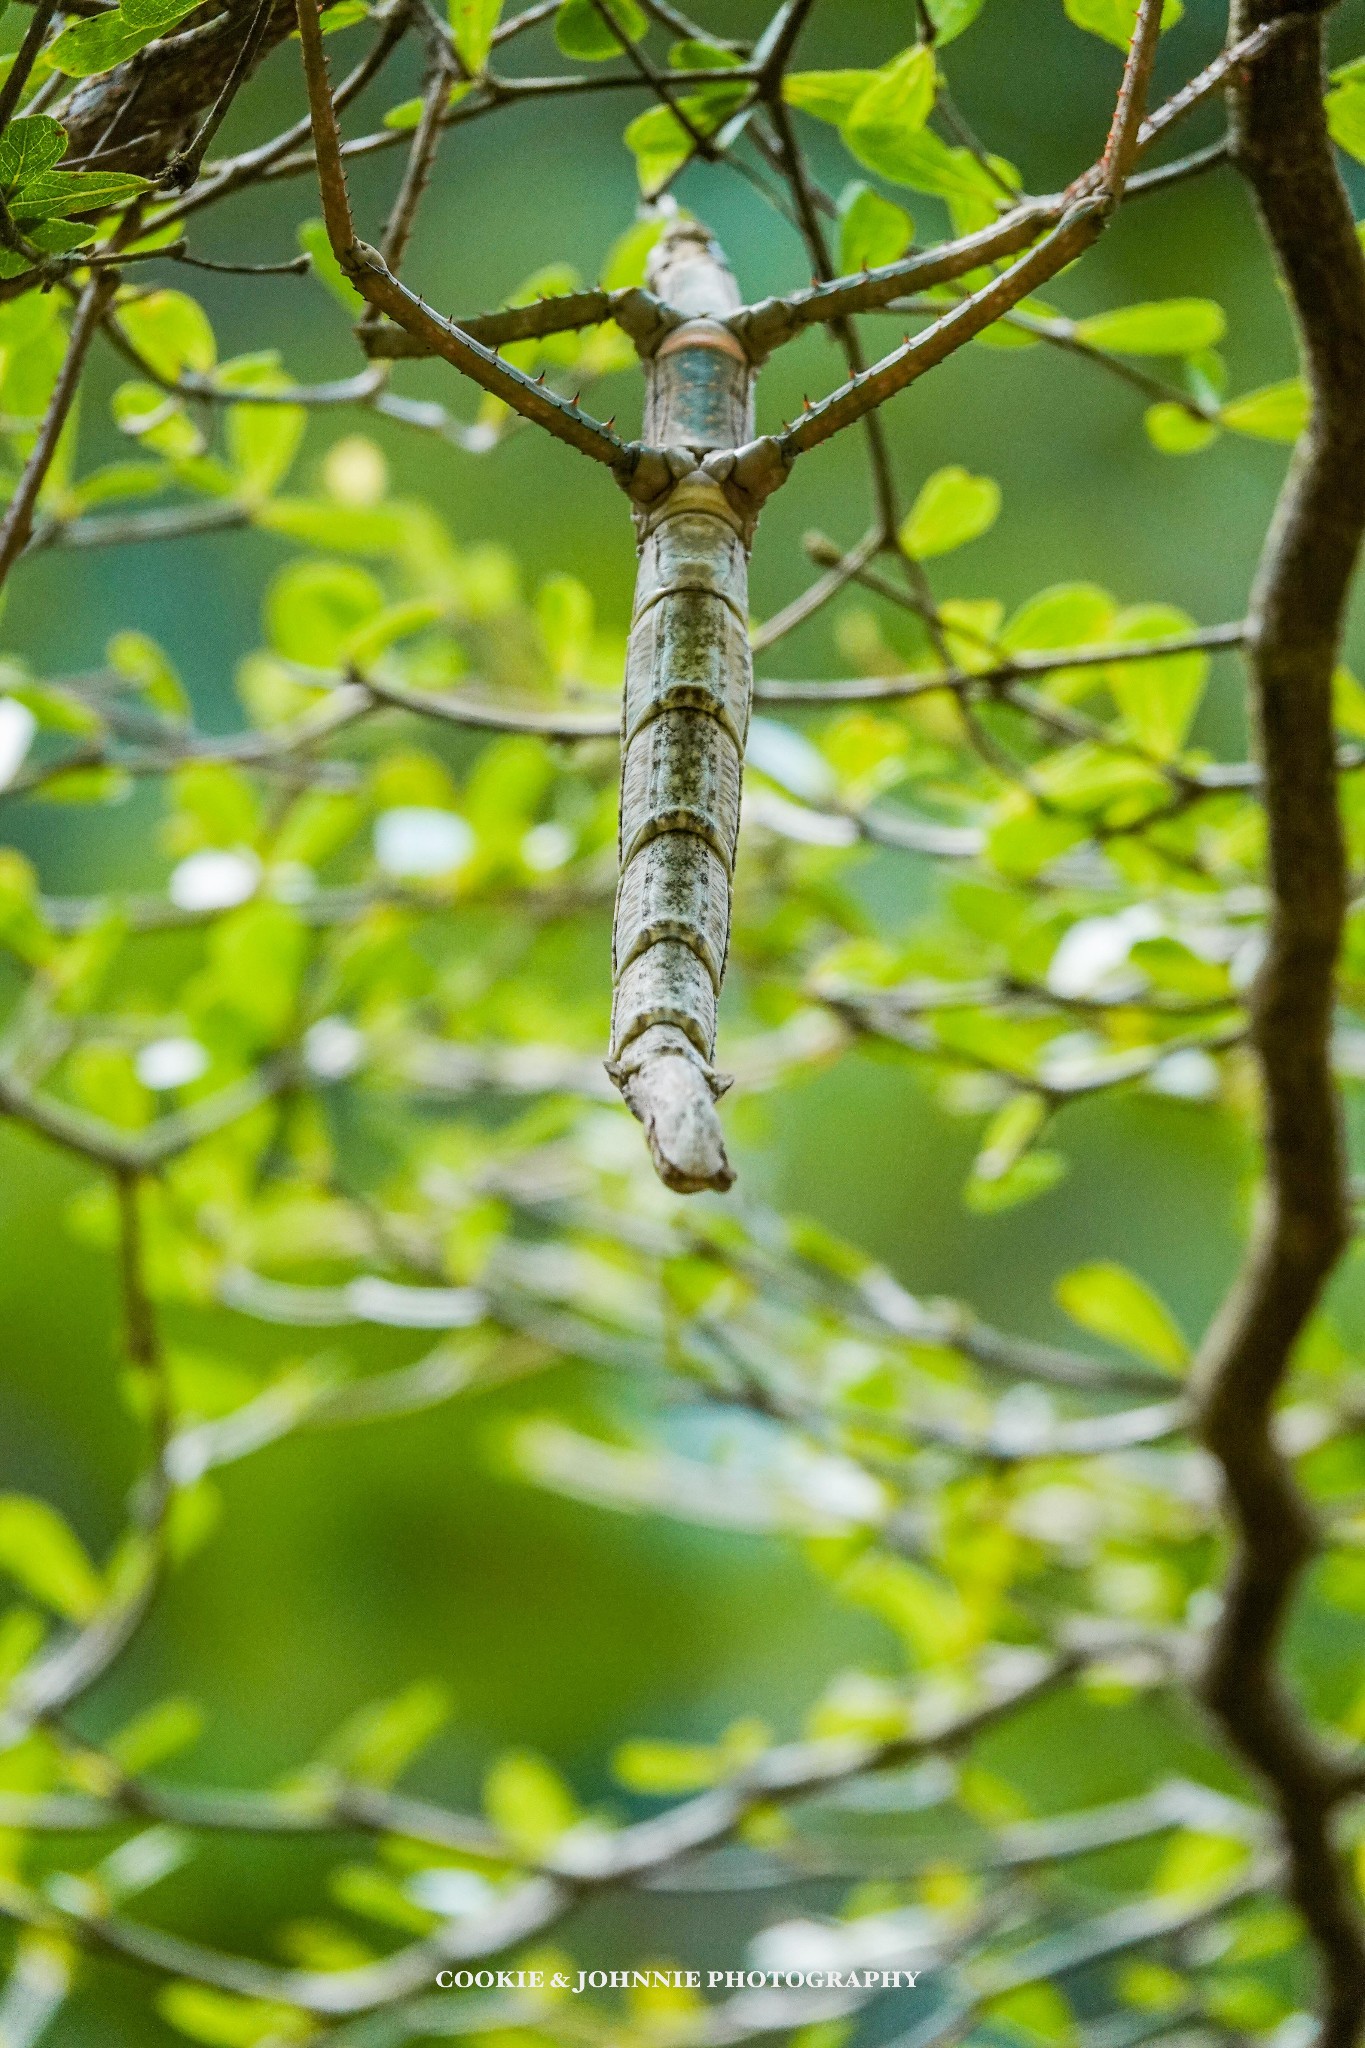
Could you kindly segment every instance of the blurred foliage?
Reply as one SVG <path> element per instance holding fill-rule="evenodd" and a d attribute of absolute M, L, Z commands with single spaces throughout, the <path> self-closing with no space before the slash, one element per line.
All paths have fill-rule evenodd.
<path fill-rule="evenodd" d="M 0 857 L 11 1369 L 0 1534 L 0 1909 L 17 1926 L 0 2018 L 5 2043 L 390 2044 L 483 2031 L 506 2043 L 705 2043 L 794 2030 L 801 2047 L 965 2035 L 990 2048 L 1252 2035 L 1299 2048 L 1311 1981 L 1297 1920 L 1280 1901 L 1263 1805 L 1188 1704 L 1189 1647 L 1216 1607 L 1226 1541 L 1209 1467 L 1185 1434 L 1189 1353 L 1234 1256 L 1256 1104 L 1242 1008 L 1264 919 L 1262 821 L 1232 686 L 1239 619 L 1276 453 L 1302 427 L 1306 402 L 1233 199 L 1182 187 L 1175 244 L 1136 207 L 1107 252 L 964 352 L 892 447 L 906 480 L 894 557 L 848 584 L 759 667 L 724 1027 L 742 1179 L 736 1197 L 685 1204 L 662 1191 L 602 1071 L 615 856 L 617 703 L 631 562 L 624 508 L 490 400 L 421 363 L 355 373 L 354 302 L 298 184 L 246 192 L 232 249 L 307 253 L 316 280 L 206 280 L 159 257 L 182 216 L 125 174 L 64 170 L 61 125 L 38 110 L 0 138 L 11 279 L 38 253 L 73 265 L 130 201 L 129 263 L 16 579 L 0 698 L 0 770 L 13 842 Z M 688 83 L 673 100 L 581 96 L 542 124 L 535 178 L 509 126 L 468 120 L 490 61 L 519 78 L 608 63 L 638 36 L 683 74 L 736 71 L 762 9 L 708 7 L 707 34 L 658 36 L 655 9 L 570 0 L 499 55 L 500 8 L 457 0 L 450 118 L 473 183 L 439 182 L 417 247 L 452 303 L 503 302 L 639 282 L 659 219 L 632 206 L 673 186 L 724 235 L 750 294 L 802 283 L 801 256 L 732 176 L 693 159 L 746 104 L 742 79 Z M 827 187 L 841 266 L 895 263 L 921 232 L 972 233 L 1020 186 L 1069 177 L 1096 147 L 1135 9 L 1124 0 L 1053 5 L 1031 56 L 1056 104 L 1015 102 L 1019 9 L 931 0 L 932 48 L 872 1 L 816 14 L 783 95 Z M 1363 1734 L 1359 1330 L 1349 1269 L 1304 1344 L 1281 1429 L 1330 1538 L 1289 1650 L 1312 1713 L 1349 1742 Z M 435 1991 L 441 1964 L 497 1969 L 923 1971 L 916 1990 Z M 862 470 L 841 448 L 801 506 L 775 505 L 755 560 L 760 629 L 851 544 Z M 65 356 L 70 295 L 35 287 L 0 303 L 0 423 L 11 480 L 29 455 Z M 191 11 L 129 0 L 64 27 L 30 82 L 100 76 Z M 507 347 L 516 368 L 632 406 L 634 351 L 611 323 Z M 1352 918 L 1337 1055 L 1346 1084 L 1365 1076 L 1361 936 Z M 297 116 L 296 46 L 283 46 L 234 147 Z M 378 154 L 410 137 L 424 104 L 401 67 L 369 99 Z M 812 343 L 763 390 L 773 418 L 839 375 Z M 1365 161 L 1364 84 L 1345 62 L 1327 95 L 1334 139 Z M 1219 24 L 1196 6 L 1160 57 L 1171 88 L 1196 69 Z M 1337 716 L 1349 767 L 1365 738 L 1365 694 L 1344 667 Z M 960 81 L 1010 155 L 977 149 L 943 83 Z M 353 62 L 374 24 L 346 0 L 325 21 Z M 1342 778 L 1353 870 L 1365 859 L 1360 777 Z"/>

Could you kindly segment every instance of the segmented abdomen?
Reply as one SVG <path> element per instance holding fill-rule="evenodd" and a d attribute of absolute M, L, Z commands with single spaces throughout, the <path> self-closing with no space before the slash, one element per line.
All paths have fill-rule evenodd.
<path fill-rule="evenodd" d="M 681 1031 L 709 1068 L 714 1053 L 717 1002 L 728 950 L 731 886 L 738 830 L 741 774 L 751 701 L 751 667 L 747 623 L 747 559 L 742 542 L 726 519 L 701 509 L 681 509 L 658 524 L 643 544 L 626 673 L 620 827 L 621 870 L 614 925 L 613 1061 L 652 1025 L 670 1025 Z"/>

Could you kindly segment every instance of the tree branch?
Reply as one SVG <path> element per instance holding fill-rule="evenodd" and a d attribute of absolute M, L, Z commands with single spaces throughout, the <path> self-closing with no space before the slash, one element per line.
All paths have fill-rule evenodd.
<path fill-rule="evenodd" d="M 119 282 L 116 271 L 97 271 L 82 293 L 70 331 L 65 355 L 40 431 L 0 524 L 0 586 L 29 541 L 37 500 L 57 451 L 58 443 L 77 393 L 87 351 Z"/>
<path fill-rule="evenodd" d="M 1234 32 L 1276 24 L 1277 40 L 1257 65 L 1233 78 L 1233 158 L 1251 185 L 1296 315 L 1313 413 L 1290 466 L 1251 595 L 1247 650 L 1269 837 L 1269 951 L 1251 997 L 1251 1034 L 1264 1088 L 1265 1179 L 1245 1263 L 1204 1344 L 1197 1373 L 1201 1436 L 1222 1467 L 1236 1545 L 1201 1687 L 1211 1711 L 1274 1796 L 1289 1857 L 1291 1893 L 1316 1944 L 1323 1980 L 1322 2048 L 1350 2048 L 1365 2026 L 1365 1921 L 1330 1831 L 1342 1773 L 1309 1729 L 1275 1664 L 1279 1642 L 1298 1583 L 1318 1544 L 1314 1520 L 1271 1436 L 1272 1413 L 1298 1339 L 1349 1236 L 1341 1121 L 1329 1062 L 1334 975 L 1346 900 L 1345 859 L 1335 786 L 1331 694 L 1333 668 L 1365 522 L 1365 267 L 1326 128 L 1322 99 L 1323 20 L 1267 0 L 1237 0 Z"/>

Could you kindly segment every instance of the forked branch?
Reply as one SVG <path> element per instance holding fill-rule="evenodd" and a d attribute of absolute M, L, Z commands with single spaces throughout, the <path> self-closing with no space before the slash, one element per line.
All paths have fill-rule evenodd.
<path fill-rule="evenodd" d="M 297 0 L 297 11 L 323 215 L 330 244 L 342 270 L 370 304 L 509 407 L 559 439 L 619 473 L 630 474 L 635 452 L 607 427 L 580 408 L 501 360 L 499 355 L 432 310 L 396 277 L 381 253 L 357 235 L 353 221 L 316 0 Z"/>

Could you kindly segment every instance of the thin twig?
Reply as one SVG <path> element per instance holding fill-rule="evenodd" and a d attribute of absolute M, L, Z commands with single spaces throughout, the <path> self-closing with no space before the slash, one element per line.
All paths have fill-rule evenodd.
<path fill-rule="evenodd" d="M 29 541 L 37 500 L 57 451 L 58 442 L 76 396 L 87 351 L 118 285 L 118 275 L 114 270 L 104 270 L 92 277 L 81 294 L 68 338 L 66 352 L 38 436 L 0 525 L 0 586 Z"/>

